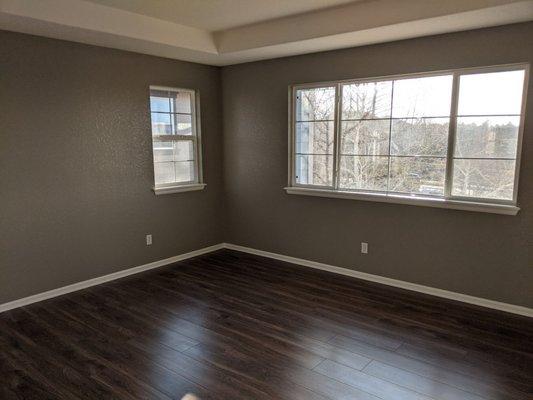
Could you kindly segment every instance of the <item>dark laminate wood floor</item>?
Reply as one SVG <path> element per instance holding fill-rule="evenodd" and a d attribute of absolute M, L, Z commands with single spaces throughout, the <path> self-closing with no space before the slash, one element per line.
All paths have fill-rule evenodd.
<path fill-rule="evenodd" d="M 9 312 L 0 314 L 0 399 L 180 399 L 189 392 L 203 399 L 364 399 L 408 400 L 415 399 L 477 400 L 533 399 L 533 324 L 531 320 L 454 303 L 237 252 L 221 251 Z"/>

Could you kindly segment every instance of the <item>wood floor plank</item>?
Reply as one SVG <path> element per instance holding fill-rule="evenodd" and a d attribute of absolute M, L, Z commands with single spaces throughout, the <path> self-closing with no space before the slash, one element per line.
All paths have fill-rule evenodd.
<path fill-rule="evenodd" d="M 324 398 L 332 399 L 343 398 L 371 400 L 377 400 L 377 398 L 365 392 L 356 389 L 337 381 L 303 368 L 295 367 L 287 368 L 287 364 L 276 362 L 272 360 L 265 360 L 260 366 L 256 362 L 253 354 L 244 354 L 238 349 L 229 349 L 219 346 L 214 347 L 204 346 L 200 344 L 188 350 L 186 353 L 197 359 L 250 375 L 260 382 L 267 382 L 272 388 L 276 388 L 277 395 L 281 398 L 302 399 L 302 400 Z"/>
<path fill-rule="evenodd" d="M 169 353 L 176 355 L 175 349 L 162 345 L 158 340 L 150 340 L 141 335 L 126 340 L 118 339 L 110 334 L 105 325 L 99 325 L 95 330 L 95 316 L 88 314 L 82 310 L 71 311 L 62 310 L 53 312 L 58 321 L 67 316 L 75 314 L 76 322 L 69 324 L 76 332 L 69 333 L 80 346 L 106 360 L 137 379 L 145 381 L 171 397 L 179 399 L 187 393 L 193 393 L 200 396 L 201 400 L 214 399 L 245 399 L 247 396 L 241 396 L 239 385 L 224 376 L 218 371 L 199 365 L 182 353 L 167 362 Z M 216 390 L 216 395 L 212 395 L 204 388 L 208 386 Z M 246 394 L 246 390 L 241 391 Z"/>
<path fill-rule="evenodd" d="M 295 358 L 299 358 L 310 352 L 316 356 L 304 361 L 305 365 L 312 368 L 320 362 L 326 357 L 337 360 L 358 369 L 362 368 L 371 360 L 362 356 L 334 346 L 328 343 L 305 336 L 289 330 L 284 329 L 283 325 L 272 327 L 252 318 L 243 318 L 241 314 L 231 314 L 229 315 L 215 315 L 208 320 L 212 323 L 210 328 L 216 330 L 217 328 L 230 329 L 234 335 L 240 336 L 244 336 L 251 340 L 260 340 L 263 346 L 268 346 L 275 350 L 277 347 L 282 352 L 286 354 L 291 353 Z M 203 323 L 194 319 L 188 319 L 194 323 Z M 192 313 L 184 312 L 185 316 Z M 165 287 L 159 287 L 164 291 Z"/>
<path fill-rule="evenodd" d="M 376 377 L 335 362 L 330 360 L 325 360 L 314 369 L 316 371 L 328 377 L 339 381 L 369 393 L 383 399 L 412 400 L 435 400 L 412 390 L 404 388 L 393 383 Z"/>
<path fill-rule="evenodd" d="M 19 309 L 20 315 L 17 319 L 17 324 L 12 326 L 13 332 L 17 331 L 15 335 L 21 338 L 21 358 L 25 356 L 28 363 L 33 364 L 44 374 L 49 375 L 54 382 L 58 381 L 77 396 L 83 399 L 92 399 L 96 398 L 105 399 L 152 399 L 169 400 L 164 396 L 160 396 L 149 388 L 140 387 L 137 383 L 114 370 L 110 370 L 107 365 L 79 351 L 76 346 L 66 340 L 57 333 L 59 327 L 43 324 L 41 318 L 28 318 L 24 309 Z"/>
<path fill-rule="evenodd" d="M 340 296 L 333 289 L 328 296 L 319 297 L 315 294 L 308 300 L 312 302 L 318 297 L 323 300 L 318 304 L 323 307 L 327 304 L 331 304 L 330 310 L 337 312 L 341 310 L 351 309 L 356 312 L 364 314 L 369 312 L 374 315 L 388 316 L 391 312 L 393 316 L 402 318 L 412 323 L 428 326 L 426 321 L 430 321 L 433 329 L 447 329 L 451 327 L 462 328 L 456 332 L 463 336 L 466 330 L 470 329 L 474 335 L 478 333 L 483 333 L 482 339 L 499 346 L 503 340 L 509 340 L 512 346 L 516 346 L 518 351 L 522 351 L 526 348 L 532 349 L 533 341 L 528 329 L 519 330 L 502 326 L 496 323 L 488 325 L 480 319 L 462 317 L 461 323 L 457 323 L 457 317 L 450 313 L 443 307 L 440 313 L 435 312 L 435 307 L 431 308 L 424 302 L 403 301 L 402 294 L 397 294 L 391 303 L 390 297 L 374 291 L 352 291 L 350 296 L 344 295 Z M 283 291 L 274 294 L 282 296 L 293 296 L 293 301 L 304 301 L 305 292 L 299 292 L 298 296 L 294 296 L 293 284 L 299 284 L 299 280 L 289 280 L 284 283 Z M 247 280 L 259 279 L 254 271 L 243 271 L 243 275 L 248 273 Z M 504 339 L 499 334 L 504 328 L 507 334 Z M 321 286 L 326 286 L 329 282 L 326 280 Z M 492 331 L 498 332 L 495 336 Z M 267 286 L 264 290 L 270 290 Z"/>
<path fill-rule="evenodd" d="M 397 306 L 400 302 L 396 299 L 392 303 L 389 297 L 384 298 L 377 305 L 368 299 L 368 294 L 359 297 L 354 301 L 347 302 L 345 298 L 339 300 L 334 296 L 324 297 L 319 304 L 315 301 L 318 296 L 313 295 L 305 305 L 304 292 L 294 296 L 294 291 L 291 287 L 292 281 L 287 281 L 282 292 L 272 292 L 272 288 L 268 286 L 263 286 L 262 293 L 268 293 L 272 296 L 277 296 L 281 299 L 286 298 L 288 304 L 296 305 L 300 308 L 309 305 L 318 308 L 317 313 L 320 312 L 320 308 L 325 308 L 323 314 L 331 316 L 336 313 L 345 312 L 351 308 L 352 313 L 350 316 L 357 315 L 357 319 L 370 315 L 374 315 L 374 321 L 378 320 L 375 315 L 381 320 L 392 318 L 397 322 L 403 320 L 407 326 L 419 326 L 419 329 L 425 329 L 431 331 L 438 336 L 453 332 L 459 340 L 465 337 L 464 327 L 456 324 L 445 323 L 441 322 L 447 318 L 448 312 L 443 313 L 441 318 L 434 317 L 430 310 L 425 314 L 419 315 L 413 312 L 418 309 L 420 305 L 411 303 L 401 307 Z M 510 350 L 522 352 L 526 349 L 531 349 L 530 335 L 523 333 L 516 339 L 511 339 L 511 344 L 517 347 L 512 349 L 506 348 L 506 352 Z M 484 332 L 484 335 L 471 335 L 470 340 L 477 340 L 483 337 L 484 344 L 488 343 L 494 346 L 499 347 L 504 339 L 500 336 L 493 338 L 490 332 Z M 241 288 L 246 290 L 246 286 L 255 279 L 259 279 L 254 272 L 244 271 L 247 276 Z M 333 306 L 326 307 L 327 302 L 334 302 Z M 426 322 L 430 318 L 435 319 L 430 323 Z M 212 279 L 216 279 L 216 274 L 212 273 Z M 203 268 L 201 273 L 205 273 Z M 222 281 L 226 278 L 222 276 Z M 526 340 L 526 344 L 521 342 Z"/>
<path fill-rule="evenodd" d="M 0 354 L 0 368 L 1 378 L 0 393 L 2 393 L 2 399 L 43 399 L 47 400 L 58 399 L 68 399 L 66 398 L 80 399 L 68 391 L 63 390 L 54 384 L 50 384 L 46 378 L 37 370 L 32 366 L 18 360 L 16 356 L 13 356 L 11 351 L 7 350 L 3 345 L 3 350 Z"/>
<path fill-rule="evenodd" d="M 533 320 L 423 295 L 234 251 L 223 250 L 0 314 L 0 399 L 13 399 L 121 399 L 180 400 L 188 392 L 203 400 L 338 400 L 530 400 L 533 396 Z"/>
<path fill-rule="evenodd" d="M 445 349 L 440 349 L 403 343 L 395 352 L 419 360 L 448 369 L 463 373 L 470 376 L 478 376 L 485 374 L 492 376 L 498 376 L 504 381 L 518 383 L 522 382 L 526 386 L 527 379 L 533 371 L 532 365 L 528 365 L 521 369 L 504 362 L 500 362 L 497 364 L 475 359 L 471 357 L 469 353 L 459 354 L 450 352 Z M 533 391 L 533 383 L 528 389 Z"/>
<path fill-rule="evenodd" d="M 373 359 L 408 371 L 424 377 L 429 377 L 439 382 L 453 386 L 466 391 L 470 391 L 483 397 L 494 400 L 518 398 L 523 399 L 524 394 L 514 390 L 512 386 L 502 383 L 498 377 L 484 371 L 480 370 L 478 376 L 473 376 L 465 375 L 449 369 L 443 368 L 439 365 L 432 364 L 383 349 L 373 347 L 346 337 L 338 336 L 331 340 L 331 342 L 345 348 Z"/>
<path fill-rule="evenodd" d="M 433 398 L 445 400 L 483 400 L 483 397 L 456 388 L 422 376 L 376 361 L 372 361 L 363 371 L 366 373 L 415 391 Z"/>
<path fill-rule="evenodd" d="M 195 316 L 191 316 L 187 309 L 181 308 L 182 314 L 179 314 L 185 319 L 218 335 L 220 341 L 226 341 L 237 342 L 242 346 L 247 346 L 251 348 L 261 346 L 285 356 L 302 366 L 312 368 L 322 361 L 324 358 L 308 349 L 300 343 L 292 343 L 266 334 L 259 329 L 253 329 L 252 325 L 240 324 L 230 320 L 226 316 L 215 312 L 213 316 L 209 310 L 203 310 L 201 317 Z M 99 308 L 99 314 L 108 320 L 117 313 L 114 310 L 100 303 Z M 366 358 L 353 354 L 353 359 L 361 368 L 370 361 Z M 122 318 L 126 325 L 126 318 Z"/>

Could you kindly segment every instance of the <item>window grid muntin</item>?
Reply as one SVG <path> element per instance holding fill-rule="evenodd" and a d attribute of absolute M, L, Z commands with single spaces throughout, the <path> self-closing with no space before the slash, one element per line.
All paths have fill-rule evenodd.
<path fill-rule="evenodd" d="M 477 197 L 465 197 L 451 194 L 451 183 L 453 172 L 453 157 L 447 156 L 445 179 L 444 195 L 436 199 L 476 203 L 482 202 L 506 205 L 516 205 L 524 126 L 528 84 L 529 80 L 530 65 L 526 63 L 517 63 L 483 67 L 477 67 L 396 75 L 369 78 L 340 80 L 338 81 L 291 85 L 289 94 L 290 106 L 289 130 L 290 134 L 289 143 L 289 187 L 316 189 L 332 189 L 340 192 L 367 193 L 393 197 L 401 197 L 402 193 L 398 192 L 373 192 L 369 190 L 343 189 L 339 187 L 338 170 L 334 168 L 334 187 L 302 184 L 297 184 L 295 178 L 294 152 L 295 144 L 295 123 L 296 91 L 314 88 L 329 87 L 352 84 L 371 83 L 386 81 L 393 81 L 434 76 L 453 75 L 452 88 L 452 107 L 457 107 L 459 88 L 455 82 L 460 80 L 457 77 L 466 75 L 519 70 L 524 70 L 523 88 L 521 96 L 521 114 L 491 114 L 490 117 L 503 116 L 520 116 L 520 123 L 518 129 L 518 135 L 515 164 L 513 191 L 513 200 Z M 423 116 L 417 118 L 450 118 L 448 139 L 455 145 L 455 131 L 457 123 L 457 115 L 452 113 L 448 116 L 439 116 L 431 117 Z M 407 193 L 408 197 L 422 198 L 429 198 L 433 196 L 425 194 Z M 389 120 L 406 118 L 392 117 L 392 103 L 391 105 L 391 118 L 354 119 L 358 120 L 375 120 L 382 119 Z M 461 117 L 486 117 L 486 115 L 461 115 Z M 341 116 L 341 111 L 335 122 L 340 126 Z M 336 102 L 337 110 L 342 103 L 342 95 L 341 100 Z M 448 152 L 454 150 L 448 145 Z M 334 156 L 340 155 L 337 149 Z M 448 194 L 448 184 L 450 184 L 450 193 Z M 341 122 L 351 121 L 348 119 Z M 447 172 L 450 167 L 451 173 Z"/>
<path fill-rule="evenodd" d="M 364 154 L 359 155 L 353 154 L 344 154 L 340 153 L 338 158 L 354 156 L 359 157 L 388 157 L 387 178 L 387 190 L 378 192 L 386 195 L 397 194 L 406 194 L 411 195 L 436 197 L 437 195 L 412 191 L 413 192 L 407 192 L 396 190 L 391 190 L 392 172 L 392 168 L 393 160 L 400 158 L 411 159 L 415 162 L 420 159 L 434 160 L 447 158 L 446 156 L 436 155 L 420 155 L 392 154 L 393 128 L 394 121 L 408 120 L 417 121 L 415 120 L 438 119 L 448 120 L 448 126 L 451 122 L 450 115 L 444 116 L 422 115 L 418 116 L 398 117 L 393 117 L 394 113 L 394 96 L 396 79 L 392 78 L 388 80 L 382 80 L 381 82 L 390 82 L 391 85 L 389 117 L 364 118 L 356 119 L 341 119 L 344 112 L 342 108 L 342 99 L 344 99 L 344 88 L 349 85 L 353 85 L 353 82 L 343 83 L 341 85 L 340 105 L 339 110 L 340 118 L 339 123 L 341 126 L 339 136 L 339 141 L 345 140 L 345 136 L 342 133 L 342 123 L 352 121 L 389 121 L 388 128 L 388 154 L 374 154 L 376 155 Z M 453 74 L 445 73 L 440 74 L 433 74 L 426 76 L 405 77 L 405 79 L 419 79 L 429 77 L 450 76 Z M 334 189 L 337 190 L 348 190 L 340 186 L 340 178 L 341 172 L 339 167 L 336 171 L 339 176 L 337 180 L 338 184 Z M 445 197 L 446 172 L 443 181 L 444 185 L 442 189 L 443 195 L 439 197 Z M 363 191 L 360 189 L 349 189 L 355 191 Z M 344 144 L 340 143 L 341 149 Z M 368 83 L 373 83 L 373 81 L 368 81 Z M 449 103 L 453 103 L 452 98 Z"/>

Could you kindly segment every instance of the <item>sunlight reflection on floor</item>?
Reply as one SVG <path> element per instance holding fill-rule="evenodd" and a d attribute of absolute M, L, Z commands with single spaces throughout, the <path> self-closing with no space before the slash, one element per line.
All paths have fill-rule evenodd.
<path fill-rule="evenodd" d="M 201 400 L 198 397 L 192 394 L 187 394 L 181 399 L 184 400 Z"/>

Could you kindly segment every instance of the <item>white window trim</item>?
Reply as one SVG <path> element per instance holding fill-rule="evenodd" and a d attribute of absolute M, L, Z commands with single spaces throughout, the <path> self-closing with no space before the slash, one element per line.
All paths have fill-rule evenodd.
<path fill-rule="evenodd" d="M 203 171 L 201 131 L 200 100 L 200 95 L 199 91 L 193 89 L 173 87 L 149 85 L 149 90 L 176 91 L 187 92 L 191 94 L 192 99 L 191 104 L 192 126 L 192 132 L 195 134 L 191 136 L 169 135 L 160 135 L 159 138 L 163 140 L 168 136 L 168 140 L 176 140 L 182 138 L 186 140 L 192 140 L 195 145 L 195 179 L 188 182 L 176 182 L 158 185 L 154 183 L 152 189 L 156 195 L 185 192 L 198 190 L 202 190 L 207 186 L 203 180 Z M 153 138 L 152 127 L 150 124 L 150 133 L 152 140 L 152 155 L 153 153 Z M 150 119 L 151 117 L 151 108 L 150 110 Z"/>
<path fill-rule="evenodd" d="M 517 205 L 519 174 L 520 169 L 528 86 L 530 69 L 529 63 L 516 63 L 493 66 L 456 69 L 365 78 L 290 85 L 288 94 L 289 104 L 288 183 L 288 187 L 284 188 L 288 194 L 293 194 L 380 202 L 412 205 L 511 215 L 516 215 L 520 209 Z M 430 196 L 339 189 L 337 184 L 338 176 L 337 149 L 340 131 L 339 124 L 340 86 L 344 84 L 404 79 L 434 76 L 444 74 L 453 74 L 452 105 L 450 121 L 449 141 L 445 182 L 445 197 L 434 197 Z M 459 89 L 459 75 L 507 71 L 524 69 L 525 73 L 522 95 L 522 105 L 518 135 L 513 194 L 513 199 L 509 201 L 504 200 L 481 198 L 466 198 L 451 195 L 451 174 L 453 149 L 451 145 L 455 143 L 455 122 L 457 118 L 457 109 Z M 333 182 L 333 186 L 304 185 L 296 183 L 294 158 L 295 138 L 296 91 L 299 89 L 316 88 L 320 87 L 335 87 L 335 115 L 334 128 L 335 142 Z"/>
<path fill-rule="evenodd" d="M 203 183 L 194 183 L 192 184 L 168 185 L 169 186 L 159 185 L 153 188 L 154 193 L 157 195 L 176 193 L 192 191 L 203 190 L 207 185 Z"/>
<path fill-rule="evenodd" d="M 487 203 L 471 201 L 449 200 L 441 198 L 433 198 L 429 197 L 387 194 L 364 192 L 357 192 L 340 190 L 320 189 L 315 189 L 300 187 L 286 187 L 285 189 L 288 194 L 304 195 L 320 197 L 336 198 L 399 204 L 451 209 L 509 215 L 516 215 L 520 209 L 519 207 L 505 204 Z"/>

